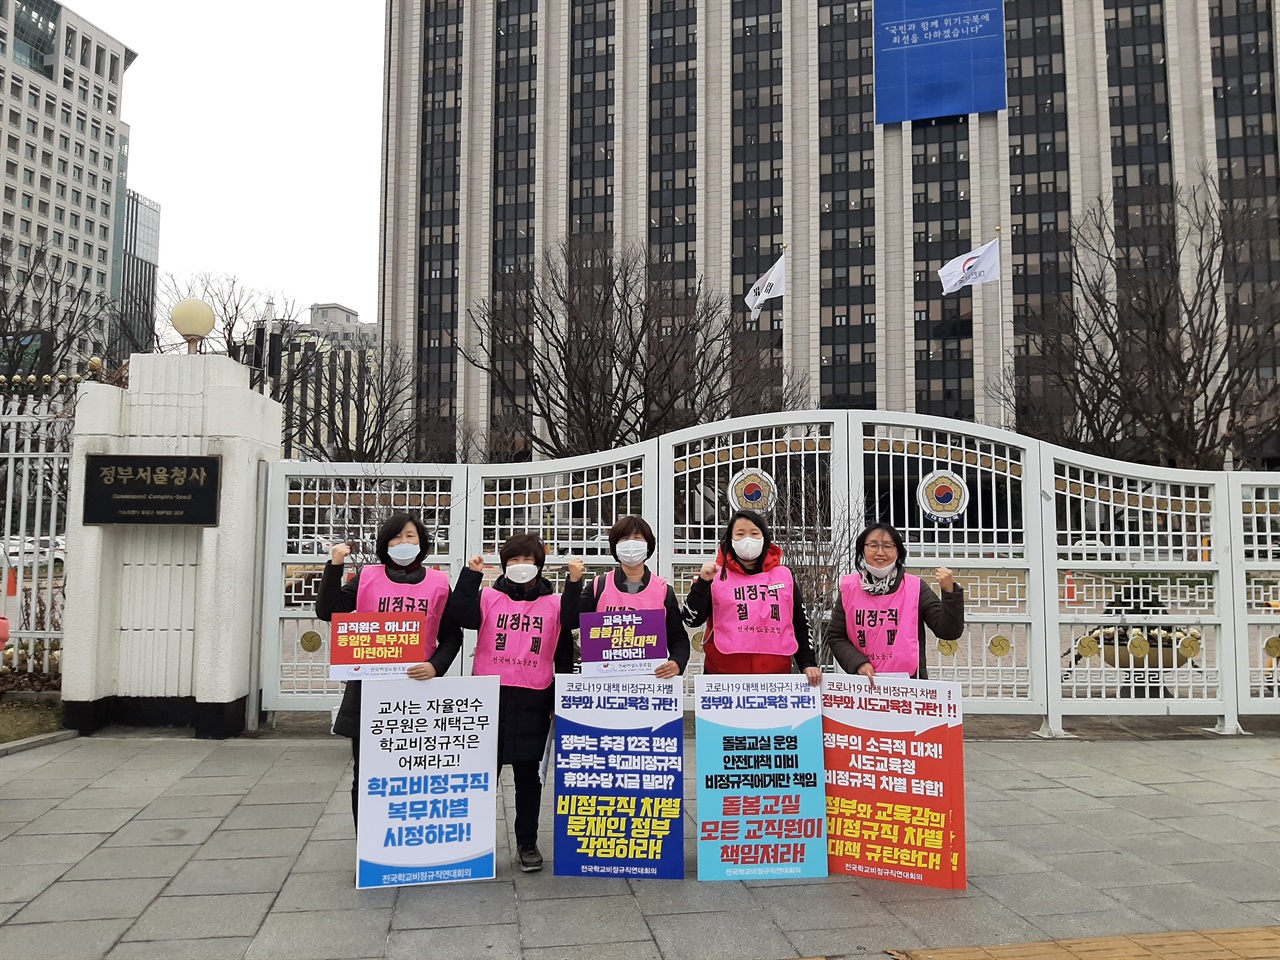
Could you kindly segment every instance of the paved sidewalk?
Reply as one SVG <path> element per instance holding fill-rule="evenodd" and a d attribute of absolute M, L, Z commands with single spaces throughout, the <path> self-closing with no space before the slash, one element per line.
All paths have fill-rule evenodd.
<path fill-rule="evenodd" d="M 1274 960 L 1280 956 L 1280 926 L 1199 932 L 1191 931 L 1118 937 L 1078 939 L 1008 946 L 910 951 L 901 955 L 900 960 L 1118 960 L 1163 960 L 1167 958 L 1181 960 Z"/>
<path fill-rule="evenodd" d="M 565 879 L 513 871 L 505 820 L 501 827 L 499 878 L 495 882 L 362 893 L 352 889 L 354 850 L 349 814 L 348 742 L 334 739 L 205 741 L 169 738 L 76 739 L 0 759 L 0 958 L 244 958 L 252 960 L 403 958 L 570 960 L 777 960 L 798 957 L 883 957 L 884 952 L 1182 930 L 1268 926 L 1280 921 L 1280 739 L 1268 737 L 1149 741 L 973 742 L 967 744 L 970 889 L 956 894 L 876 881 L 694 882 Z M 550 853 L 550 798 L 544 810 L 544 852 Z M 693 844 L 685 843 L 692 876 Z"/>

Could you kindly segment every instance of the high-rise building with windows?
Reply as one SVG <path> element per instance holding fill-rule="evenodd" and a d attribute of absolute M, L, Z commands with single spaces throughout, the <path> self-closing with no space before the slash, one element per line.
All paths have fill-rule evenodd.
<path fill-rule="evenodd" d="M 648 245 L 654 260 L 730 294 L 744 329 L 762 352 L 808 385 L 813 406 L 890 409 L 1001 423 L 1007 418 L 989 389 L 1025 349 L 1025 318 L 1071 286 L 1070 223 L 1100 197 L 1114 204 L 1120 220 L 1154 194 L 1216 174 L 1226 190 L 1279 190 L 1276 85 L 1280 0 L 1003 0 L 1007 109 L 883 124 L 876 121 L 874 0 L 513 0 L 388 0 L 380 322 L 386 340 L 415 348 L 422 364 L 419 400 L 431 416 L 483 427 L 498 411 L 485 375 L 460 359 L 469 305 L 501 297 L 546 247 L 581 233 Z M 944 296 L 935 272 L 943 263 L 1000 235 L 1005 279 Z M 769 301 L 755 324 L 741 298 L 787 244 L 790 267 L 787 297 Z M 1275 248 L 1264 246 L 1250 276 L 1273 283 L 1280 275 Z"/>
<path fill-rule="evenodd" d="M 120 295 L 126 198 L 125 175 L 130 128 L 120 120 L 124 74 L 137 55 L 129 48 L 55 0 L 0 0 L 0 116 L 3 124 L 4 156 L 3 198 L 0 204 L 0 248 L 13 285 L 36 273 L 59 286 L 59 304 L 74 295 L 83 304 L 108 304 Z M 77 331 L 79 355 L 106 355 L 120 330 L 111 328 L 111 310 L 89 308 L 98 318 Z"/>

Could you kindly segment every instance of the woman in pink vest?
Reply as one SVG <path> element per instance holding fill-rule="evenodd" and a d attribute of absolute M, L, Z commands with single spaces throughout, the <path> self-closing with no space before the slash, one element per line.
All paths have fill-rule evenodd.
<path fill-rule="evenodd" d="M 461 574 L 456 595 L 459 621 L 464 628 L 478 630 L 473 675 L 499 676 L 498 768 L 511 764 L 515 788 L 515 832 L 521 871 L 530 872 L 541 870 L 543 859 L 537 844 L 542 785 L 539 770 L 554 712 L 554 674 L 573 672 L 575 653 L 572 632 L 577 626 L 584 565 L 581 559 L 570 559 L 568 580 L 560 597 L 550 582 L 541 577 L 546 548 L 536 535 L 518 534 L 507 539 L 499 551 L 503 572 L 491 588 L 480 590 L 484 565 L 482 557 L 471 558 L 470 569 Z"/>
<path fill-rule="evenodd" d="M 344 564 L 352 549 L 346 542 L 333 547 L 330 560 L 325 566 L 316 605 L 316 616 L 327 623 L 334 614 L 357 612 L 417 612 L 425 614 L 428 660 L 408 668 L 409 678 L 424 680 L 446 673 L 462 646 L 462 630 L 450 606 L 450 582 L 447 574 L 423 565 L 432 540 L 420 521 L 408 513 L 395 513 L 383 524 L 376 538 L 375 553 L 382 565 L 366 565 L 344 584 Z M 359 772 L 361 682 L 349 681 L 346 686 L 333 732 L 351 738 L 353 759 L 352 812 L 356 820 Z"/>
<path fill-rule="evenodd" d="M 668 660 L 654 671 L 654 676 L 666 679 L 682 674 L 689 659 L 690 645 L 674 589 L 662 578 L 652 573 L 645 564 L 656 548 L 656 538 L 650 525 L 640 516 L 624 516 L 615 523 L 609 533 L 610 550 L 620 565 L 616 570 L 596 577 L 582 595 L 581 612 L 652 609 L 665 611 Z"/>
<path fill-rule="evenodd" d="M 877 674 L 903 674 L 916 679 L 927 679 L 925 656 L 925 625 L 940 639 L 959 640 L 964 630 L 964 592 L 954 581 L 953 572 L 943 566 L 934 571 L 942 592 L 940 598 L 918 577 L 905 573 L 907 550 L 901 534 L 887 523 L 876 523 L 862 532 L 855 543 L 856 573 L 843 577 L 826 635 L 827 644 L 844 671 L 873 678 Z"/>
<path fill-rule="evenodd" d="M 799 590 L 791 571 L 782 562 L 783 550 L 773 543 L 767 521 L 754 511 L 739 511 L 732 516 L 723 535 L 716 561 L 704 564 L 685 601 L 684 622 L 691 628 L 707 623 L 704 635 L 704 672 L 708 674 L 758 674 L 791 673 L 792 661 L 815 687 L 822 679 L 809 638 L 809 627 Z"/>

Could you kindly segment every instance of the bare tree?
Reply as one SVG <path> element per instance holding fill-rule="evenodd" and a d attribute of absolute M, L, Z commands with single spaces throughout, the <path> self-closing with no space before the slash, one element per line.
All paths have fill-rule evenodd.
<path fill-rule="evenodd" d="M 1273 201 L 1224 199 L 1210 178 L 1193 188 L 1151 193 L 1141 205 L 1116 207 L 1100 199 L 1072 227 L 1073 290 L 1027 321 L 1028 354 L 994 389 L 995 398 L 1024 432 L 1101 455 L 1187 468 L 1220 468 L 1228 450 L 1239 464 L 1250 461 L 1268 439 L 1274 442 L 1280 397 L 1277 362 L 1280 357 L 1280 287 L 1254 268 L 1280 260 L 1277 208 Z"/>
<path fill-rule="evenodd" d="M 606 241 L 573 237 L 546 251 L 539 269 L 508 276 L 492 299 L 479 302 L 468 313 L 475 340 L 460 347 L 463 359 L 489 376 L 494 406 L 489 439 L 490 452 L 513 454 L 523 441 L 545 456 L 562 457 L 618 447 L 685 427 L 731 416 L 797 408 L 806 394 L 801 385 L 788 382 L 751 335 L 740 330 L 726 297 L 711 292 L 703 279 L 675 279 L 663 265 L 652 263 L 642 245 L 615 252 Z"/>
<path fill-rule="evenodd" d="M 67 272 L 61 255 L 44 245 L 30 248 L 24 243 L 15 247 L 11 238 L 0 238 L 0 376 L 54 376 L 86 370 L 91 357 L 106 357 L 111 339 L 128 335 L 117 323 L 116 309 L 104 293 L 92 291 L 80 277 Z M 114 373 L 95 366 L 94 375 Z"/>
<path fill-rule="evenodd" d="M 286 345 L 299 334 L 301 308 L 291 298 L 250 287 L 236 276 L 203 272 L 183 277 L 167 273 L 159 282 L 156 306 L 158 339 L 156 352 L 178 352 L 186 349 L 185 341 L 172 329 L 169 318 L 175 305 L 184 299 L 195 298 L 203 300 L 212 307 L 215 317 L 214 330 L 200 343 L 200 353 L 240 356 L 247 340 L 260 324 L 280 333 Z"/>
<path fill-rule="evenodd" d="M 356 350 L 337 349 L 321 339 L 302 339 L 292 343 L 284 364 L 283 388 L 285 448 L 286 456 L 338 462 L 409 462 L 439 459 L 453 447 L 455 427 L 449 424 L 446 436 L 436 428 L 437 419 L 415 415 L 414 406 L 417 366 L 412 354 L 396 345 Z"/>
<path fill-rule="evenodd" d="M 841 576 L 854 572 L 854 546 L 861 517 L 854 514 L 847 504 L 833 502 L 828 491 L 820 489 L 819 500 L 806 511 L 793 500 L 782 500 L 774 510 L 775 540 L 784 551 L 784 562 L 792 572 L 798 589 L 804 600 L 812 644 L 820 664 L 830 664 L 834 659 L 825 644 L 826 630 L 839 593 Z M 815 518 L 806 517 L 807 513 L 817 513 Z"/>

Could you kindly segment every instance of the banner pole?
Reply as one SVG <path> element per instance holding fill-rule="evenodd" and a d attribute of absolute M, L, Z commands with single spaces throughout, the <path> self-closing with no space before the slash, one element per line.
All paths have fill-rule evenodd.
<path fill-rule="evenodd" d="M 995 229 L 997 242 L 997 248 L 1000 259 L 1000 275 L 998 281 L 998 313 L 1001 343 L 1002 347 L 1004 343 L 1005 329 L 1004 301 L 1003 292 L 1003 278 L 1004 274 L 1003 263 L 1003 245 L 999 242 L 1001 239 L 1001 227 L 997 225 Z"/>

